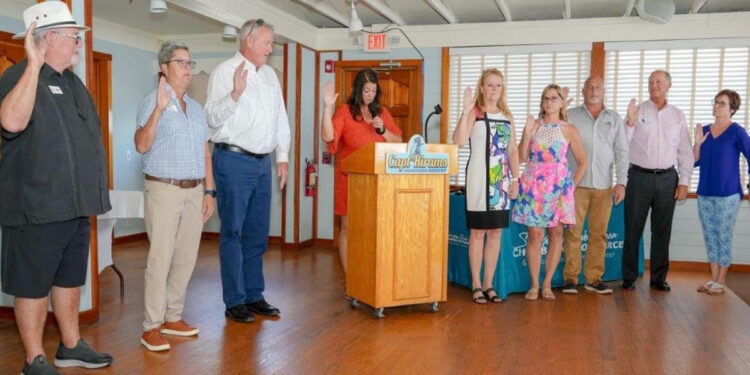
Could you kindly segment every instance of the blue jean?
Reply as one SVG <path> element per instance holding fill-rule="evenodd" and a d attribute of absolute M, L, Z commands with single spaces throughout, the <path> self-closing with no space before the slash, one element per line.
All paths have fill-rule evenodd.
<path fill-rule="evenodd" d="M 268 154 L 262 159 L 217 148 L 213 152 L 213 169 L 217 193 L 217 205 L 219 217 L 221 221 L 219 250 L 222 286 L 223 290 L 223 300 L 227 308 L 246 303 L 251 303 L 263 299 L 264 281 L 262 270 L 264 254 L 266 250 L 269 231 L 271 191 L 271 159 Z"/>
<path fill-rule="evenodd" d="M 731 264 L 732 258 L 732 246 L 733 230 L 740 201 L 740 193 L 725 197 L 705 196 L 698 195 L 698 208 L 704 235 L 705 243 L 709 262 L 716 264 L 722 267 L 727 267 Z"/>

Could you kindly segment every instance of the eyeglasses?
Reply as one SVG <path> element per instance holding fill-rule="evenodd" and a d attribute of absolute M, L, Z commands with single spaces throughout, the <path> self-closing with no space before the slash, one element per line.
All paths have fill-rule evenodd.
<path fill-rule="evenodd" d="M 81 43 L 82 39 L 83 38 L 79 35 L 68 34 L 60 31 L 51 31 L 54 33 L 71 39 L 75 41 L 75 44 L 77 44 Z"/>
<path fill-rule="evenodd" d="M 560 100 L 560 98 L 556 96 L 554 97 L 544 97 L 543 96 L 542 101 L 546 103 L 549 102 L 554 103 Z"/>
<path fill-rule="evenodd" d="M 191 70 L 192 69 L 196 67 L 197 63 L 196 61 L 187 60 L 183 59 L 179 58 L 181 59 L 176 59 L 167 61 L 166 63 L 172 62 L 176 62 L 180 67 L 185 68 L 189 66 Z"/>
<path fill-rule="evenodd" d="M 711 102 L 712 106 L 717 106 L 717 105 L 721 108 L 725 107 L 729 105 L 729 103 L 722 101 L 712 100 Z"/>
<path fill-rule="evenodd" d="M 256 27 L 260 27 L 264 25 L 265 23 L 265 21 L 261 18 L 259 18 L 253 22 L 251 27 L 247 35 L 251 35 L 253 31 Z"/>

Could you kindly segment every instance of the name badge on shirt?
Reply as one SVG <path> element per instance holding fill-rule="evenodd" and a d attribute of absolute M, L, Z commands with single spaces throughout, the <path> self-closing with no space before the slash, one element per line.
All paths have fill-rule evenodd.
<path fill-rule="evenodd" d="M 172 104 L 170 105 L 166 108 L 168 111 L 172 111 L 174 112 L 178 111 L 176 105 Z"/>
<path fill-rule="evenodd" d="M 49 88 L 53 94 L 57 94 L 59 95 L 63 94 L 63 92 L 59 86 L 49 85 Z"/>

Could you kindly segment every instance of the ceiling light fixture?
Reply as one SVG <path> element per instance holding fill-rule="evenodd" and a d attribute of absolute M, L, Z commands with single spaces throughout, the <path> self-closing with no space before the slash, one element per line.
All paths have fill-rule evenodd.
<path fill-rule="evenodd" d="M 353 33 L 355 32 L 359 32 L 363 30 L 363 25 L 357 14 L 355 6 L 356 0 L 351 0 L 351 11 L 349 27 L 349 31 Z"/>
<path fill-rule="evenodd" d="M 236 39 L 237 37 L 237 28 L 233 26 L 229 25 L 224 25 L 223 28 L 222 37 L 226 39 Z"/>
<path fill-rule="evenodd" d="M 165 13 L 167 10 L 167 6 L 165 1 L 163 0 L 150 0 L 150 10 L 149 8 L 150 13 L 154 13 L 156 14 L 161 13 Z"/>

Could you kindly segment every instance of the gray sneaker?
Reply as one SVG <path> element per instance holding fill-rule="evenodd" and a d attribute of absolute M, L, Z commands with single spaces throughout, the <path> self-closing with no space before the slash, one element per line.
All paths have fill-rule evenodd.
<path fill-rule="evenodd" d="M 600 294 L 612 294 L 613 290 L 608 286 L 602 282 L 597 282 L 593 284 L 586 284 L 585 287 L 586 290 L 594 292 Z"/>
<path fill-rule="evenodd" d="M 567 294 L 578 294 L 577 285 L 573 282 L 566 282 L 562 289 L 562 293 Z"/>
<path fill-rule="evenodd" d="M 110 354 L 98 352 L 93 349 L 82 339 L 80 339 L 75 347 L 71 349 L 66 348 L 61 341 L 60 343 L 54 361 L 55 366 L 60 367 L 82 367 L 90 369 L 93 369 L 105 367 L 109 365 L 113 362 L 113 358 Z"/>
<path fill-rule="evenodd" d="M 48 362 L 45 356 L 40 354 L 41 355 L 36 356 L 31 364 L 25 362 L 20 375 L 60 375 L 60 373 L 51 366 Z"/>

